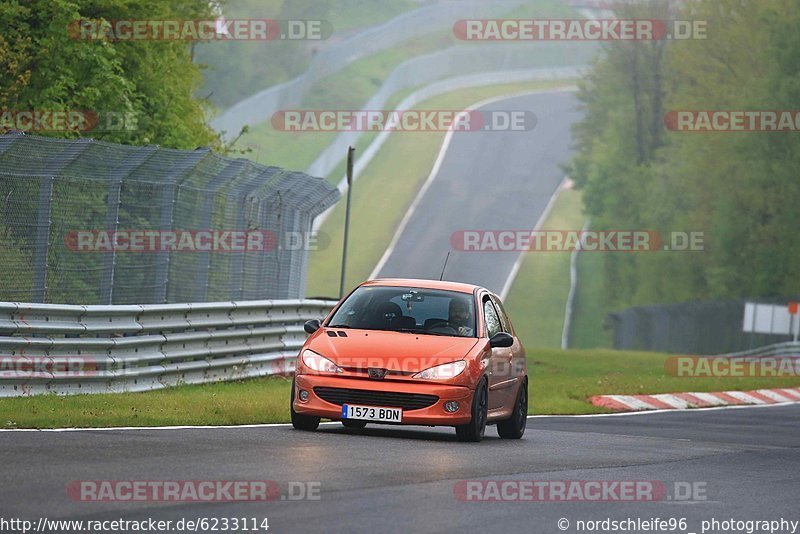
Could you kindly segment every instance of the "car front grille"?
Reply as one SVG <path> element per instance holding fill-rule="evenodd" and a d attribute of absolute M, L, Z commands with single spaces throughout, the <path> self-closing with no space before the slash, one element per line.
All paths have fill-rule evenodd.
<path fill-rule="evenodd" d="M 320 398 L 327 402 L 338 405 L 347 404 L 358 404 L 401 408 L 405 410 L 413 410 L 425 408 L 433 405 L 439 400 L 438 396 L 432 395 L 363 390 L 326 387 L 313 387 L 314 393 Z"/>

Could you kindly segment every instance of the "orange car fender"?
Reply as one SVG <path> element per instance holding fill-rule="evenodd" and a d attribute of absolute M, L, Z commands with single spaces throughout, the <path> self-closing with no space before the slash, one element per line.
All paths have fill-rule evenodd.
<path fill-rule="evenodd" d="M 483 377 L 487 375 L 492 353 L 487 340 L 483 346 L 479 343 L 473 350 L 473 352 L 465 358 L 468 363 L 467 368 L 464 374 L 465 380 L 463 384 L 473 390 Z"/>

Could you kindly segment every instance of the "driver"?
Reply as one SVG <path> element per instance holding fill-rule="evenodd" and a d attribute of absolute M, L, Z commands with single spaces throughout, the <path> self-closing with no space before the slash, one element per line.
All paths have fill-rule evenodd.
<path fill-rule="evenodd" d="M 460 336 L 473 336 L 472 320 L 470 310 L 468 304 L 464 300 L 458 299 L 454 299 L 450 301 L 449 308 L 449 315 L 448 324 L 457 330 L 457 331 Z"/>

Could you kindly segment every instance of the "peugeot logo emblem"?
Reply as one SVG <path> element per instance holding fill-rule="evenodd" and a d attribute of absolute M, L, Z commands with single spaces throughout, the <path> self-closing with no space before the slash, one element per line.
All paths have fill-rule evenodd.
<path fill-rule="evenodd" d="M 387 373 L 387 369 L 379 368 L 368 368 L 368 374 L 369 378 L 374 379 L 383 379 Z"/>

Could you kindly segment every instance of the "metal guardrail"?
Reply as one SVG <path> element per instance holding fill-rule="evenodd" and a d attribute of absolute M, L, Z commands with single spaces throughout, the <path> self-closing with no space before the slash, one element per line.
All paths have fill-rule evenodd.
<path fill-rule="evenodd" d="M 800 342 L 790 341 L 788 342 L 778 343 L 737 352 L 730 353 L 719 355 L 717 357 L 740 358 L 751 358 L 755 359 L 773 357 L 800 357 Z"/>
<path fill-rule="evenodd" d="M 214 382 L 261 376 L 290 374 L 294 370 L 295 358 L 306 337 L 302 324 L 307 320 L 325 316 L 336 302 L 319 300 L 264 300 L 256 301 L 147 305 L 81 306 L 0 302 L 0 397 L 20 396 L 47 393 L 65 394 L 135 392 L 182 384 Z"/>
<path fill-rule="evenodd" d="M 409 11 L 381 24 L 362 29 L 339 43 L 325 48 L 311 60 L 307 70 L 295 78 L 277 85 L 268 87 L 236 103 L 209 122 L 216 131 L 225 132 L 224 138 L 229 141 L 236 137 L 244 125 L 254 125 L 269 121 L 274 112 L 300 105 L 315 83 L 340 71 L 357 60 L 429 33 L 450 30 L 456 20 L 466 18 L 483 18 L 500 15 L 516 8 L 523 0 L 498 0 L 491 2 L 480 0 L 445 0 Z"/>
<path fill-rule="evenodd" d="M 578 256 L 585 243 L 582 236 L 576 247 L 572 252 L 570 256 L 569 273 L 570 271 L 570 284 L 565 309 L 565 316 L 562 329 L 561 344 L 561 349 L 568 349 L 575 303 L 577 287 L 577 262 Z M 587 219 L 581 231 L 583 237 L 588 230 L 590 223 Z"/>
<path fill-rule="evenodd" d="M 720 299 L 634 307 L 608 314 L 605 324 L 613 328 L 613 348 L 620 350 L 638 350 L 684 354 L 724 355 L 738 353 L 792 341 L 791 335 L 764 334 L 742 331 L 746 304 L 755 300 L 764 304 L 781 304 L 785 306 L 788 302 L 800 300 L 800 295 L 795 294 L 778 297 L 759 297 L 748 299 Z"/>

